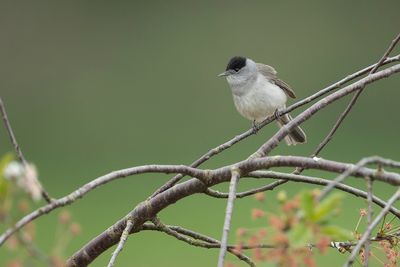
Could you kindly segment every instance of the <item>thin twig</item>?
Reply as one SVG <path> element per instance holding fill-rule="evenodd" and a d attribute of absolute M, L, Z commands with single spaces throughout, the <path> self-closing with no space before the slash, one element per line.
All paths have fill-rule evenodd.
<path fill-rule="evenodd" d="M 370 177 L 366 177 L 367 185 L 367 201 L 368 205 L 367 214 L 367 225 L 371 225 L 372 221 L 373 213 L 372 205 L 373 201 L 373 181 Z M 365 256 L 364 263 L 363 263 L 365 267 L 368 267 L 369 260 L 370 246 L 371 241 L 369 240 L 367 240 L 365 244 Z"/>
<path fill-rule="evenodd" d="M 51 266 L 51 264 L 50 260 L 46 254 L 44 253 L 29 240 L 27 239 L 21 231 L 18 231 L 16 235 L 18 242 L 20 242 L 22 246 L 26 249 L 30 256 L 39 260 L 46 264 L 47 266 Z"/>
<path fill-rule="evenodd" d="M 16 154 L 18 158 L 21 162 L 24 165 L 28 164 L 22 152 L 14 134 L 10 123 L 8 118 L 4 103 L 0 96 L 0 110 L 2 117 L 3 121 L 11 142 L 14 147 Z"/>
<path fill-rule="evenodd" d="M 0 112 L 2 116 L 3 122 L 9 136 L 11 142 L 14 147 L 14 149 L 18 158 L 25 168 L 28 164 L 17 141 L 11 126 L 5 107 L 4 103 L 0 96 Z M 41 188 L 41 194 L 43 198 L 44 198 L 46 202 L 51 203 L 51 198 L 45 189 L 44 189 L 42 184 L 40 184 Z"/>
<path fill-rule="evenodd" d="M 261 192 L 272 190 L 281 185 L 287 182 L 287 180 L 278 180 L 267 185 L 254 189 L 242 192 L 236 194 L 236 198 L 243 198 Z M 207 188 L 204 193 L 207 195 L 217 198 L 227 198 L 229 197 L 229 193 L 225 193 L 214 190 L 210 188 Z"/>
<path fill-rule="evenodd" d="M 349 103 L 345 110 L 341 113 L 334 125 L 329 132 L 313 152 L 310 157 L 316 157 L 331 140 L 343 121 L 346 117 L 354 105 L 362 91 L 363 91 L 364 87 L 361 87 L 356 93 Z M 400 34 L 399 33 L 395 39 L 392 42 L 381 58 L 369 71 L 369 75 L 375 73 L 378 68 L 383 65 L 391 51 L 393 50 L 400 38 Z M 296 168 L 295 173 L 300 174 L 305 168 Z"/>
<path fill-rule="evenodd" d="M 213 238 L 197 232 L 184 228 L 180 226 L 170 225 L 165 225 L 160 222 L 161 224 L 157 223 L 157 225 L 152 224 L 148 223 L 143 224 L 139 231 L 145 230 L 158 231 L 163 232 L 169 235 L 174 237 L 179 240 L 183 241 L 191 245 L 204 248 L 220 248 L 221 245 L 219 241 Z M 264 249 L 291 248 L 289 245 L 261 244 L 248 245 L 244 244 L 238 245 L 228 245 L 228 251 L 233 254 L 237 256 L 241 254 L 234 250 L 238 248 L 242 250 L 250 250 L 259 248 Z M 336 249 L 344 248 L 349 249 L 357 245 L 359 242 L 339 241 L 334 242 L 330 242 L 327 246 L 328 247 Z M 391 236 L 377 236 L 369 239 L 370 242 L 378 242 L 383 240 L 387 240 L 391 239 Z M 317 245 L 308 243 L 303 246 L 307 248 L 313 248 Z M 397 237 L 400 236 L 400 232 L 397 232 L 392 235 Z"/>
<path fill-rule="evenodd" d="M 365 74 L 372 70 L 374 68 L 378 66 L 378 63 L 376 63 L 347 76 L 339 81 L 329 86 L 318 91 L 312 95 L 302 100 L 295 103 L 287 108 L 280 111 L 280 114 L 283 115 L 311 102 L 316 99 L 340 87 L 348 82 Z M 236 136 L 230 140 L 210 150 L 195 161 L 189 166 L 193 167 L 197 167 L 212 157 L 218 154 L 244 139 L 254 134 L 254 130 L 255 129 L 251 128 L 243 133 Z M 176 174 L 172 179 L 167 182 L 161 187 L 154 192 L 149 198 L 151 198 L 164 191 L 172 187 L 184 177 L 182 174 Z M 385 59 L 382 65 L 390 64 L 391 63 L 400 60 L 400 55 L 398 55 L 393 57 Z M 267 118 L 259 124 L 259 127 L 262 128 L 268 124 L 275 120 L 275 115 Z"/>
<path fill-rule="evenodd" d="M 330 184 L 331 180 L 321 178 L 295 174 L 291 174 L 273 171 L 254 171 L 247 174 L 244 178 L 263 178 L 280 179 L 276 182 L 285 181 L 298 182 L 317 185 L 325 186 Z M 367 200 L 367 192 L 361 190 L 341 183 L 335 184 L 335 188 L 353 195 L 357 197 L 361 197 Z M 240 193 L 237 194 L 238 199 L 240 194 L 248 196 L 250 192 L 255 193 L 261 192 L 274 189 L 275 183 L 271 183 L 271 184 L 252 190 Z M 220 192 L 213 190 L 210 194 L 206 193 L 210 196 L 217 198 L 227 198 L 229 194 Z M 386 202 L 374 195 L 372 195 L 372 201 L 377 205 L 383 208 L 386 206 Z M 395 216 L 400 219 L 400 211 L 394 207 L 391 207 L 390 212 Z M 262 191 L 261 189 L 266 189 Z M 271 186 L 271 188 L 267 187 Z"/>
<path fill-rule="evenodd" d="M 374 163 L 378 163 L 384 166 L 387 166 L 395 168 L 400 168 L 400 162 L 398 162 L 380 157 L 376 156 L 371 156 L 373 157 L 369 157 L 361 159 L 357 164 L 352 166 L 336 178 L 332 180 L 330 184 L 323 189 L 321 193 L 317 198 L 318 202 L 319 201 L 325 197 L 326 197 L 329 192 L 334 188 L 336 184 L 341 183 L 342 181 L 360 168 L 366 165 Z"/>
<path fill-rule="evenodd" d="M 213 238 L 192 230 L 187 229 L 180 226 L 172 225 L 164 225 L 168 230 L 166 231 L 171 231 L 199 240 L 204 241 L 201 246 L 208 248 L 220 248 L 220 242 Z M 286 247 L 284 248 L 289 248 L 289 245 L 260 244 L 248 245 L 244 244 L 240 244 L 240 249 L 249 250 L 259 248 L 272 249 Z M 357 246 L 357 242 L 341 241 L 337 241 L 329 243 L 327 246 L 332 248 L 349 247 Z M 164 232 L 165 228 L 159 227 L 153 224 L 148 223 L 144 223 L 140 229 L 140 231 L 145 230 L 159 231 Z M 374 242 L 378 242 L 384 240 L 388 240 L 391 236 L 377 236 L 369 239 L 369 241 Z M 311 248 L 317 247 L 315 244 L 304 244 L 304 247 Z M 238 248 L 238 245 L 228 245 L 228 250 L 229 248 L 233 249 Z M 392 236 L 400 237 L 400 232 L 395 232 Z M 172 235 L 175 236 L 175 234 Z"/>
<path fill-rule="evenodd" d="M 133 223 L 132 219 L 128 219 L 126 222 L 126 226 L 120 237 L 120 240 L 117 247 L 113 253 L 112 252 L 112 256 L 107 266 L 108 267 L 113 267 L 115 263 L 117 257 L 122 250 L 127 239 L 133 227 Z"/>
<path fill-rule="evenodd" d="M 395 47 L 400 40 L 400 34 L 399 32 L 395 38 L 394 38 L 389 46 L 381 58 L 378 62 L 371 70 L 369 74 L 375 73 L 378 68 L 383 64 L 389 55 Z"/>
<path fill-rule="evenodd" d="M 143 224 L 143 230 L 154 230 L 163 232 L 169 235 L 174 237 L 179 240 L 185 242 L 190 245 L 198 247 L 207 248 L 220 248 L 221 244 L 218 240 L 212 238 L 199 233 L 188 230 L 178 226 L 168 226 L 164 224 L 157 218 L 156 218 L 152 220 L 155 225 Z M 249 257 L 242 253 L 238 253 L 234 250 L 236 246 L 228 245 L 228 251 L 239 259 L 247 263 L 250 267 L 255 267 L 255 265 Z M 253 249 L 249 247 L 248 249 Z"/>
<path fill-rule="evenodd" d="M 229 195 L 226 210 L 224 223 L 222 236 L 221 241 L 221 246 L 217 266 L 219 267 L 223 267 L 224 265 L 224 260 L 227 249 L 227 246 L 230 228 L 234 203 L 235 198 L 236 200 L 236 191 L 237 185 L 240 175 L 239 169 L 232 169 L 231 174 L 231 179 L 229 189 Z"/>
<path fill-rule="evenodd" d="M 330 131 L 321 143 L 320 143 L 315 151 L 312 156 L 317 156 L 320 152 L 327 144 L 333 137 L 333 136 L 340 126 L 355 104 L 363 90 L 364 90 L 364 87 L 361 87 L 355 94 L 345 109 L 340 115 L 334 125 L 331 129 Z M 391 43 L 381 58 L 375 66 L 370 70 L 369 75 L 375 73 L 377 69 L 381 66 L 386 59 L 387 57 L 394 48 L 400 39 L 400 34 L 398 34 L 394 40 L 393 39 Z"/>
<path fill-rule="evenodd" d="M 346 262 L 343 266 L 344 267 L 348 267 L 352 265 L 359 251 L 364 244 L 369 238 L 369 235 L 370 237 L 372 231 L 387 213 L 392 205 L 397 201 L 400 196 L 400 189 L 398 189 L 394 195 L 388 200 L 386 205 L 385 207 L 378 215 L 371 224 L 369 224 L 366 230 L 360 239 L 357 244 L 353 249 L 351 254 Z"/>

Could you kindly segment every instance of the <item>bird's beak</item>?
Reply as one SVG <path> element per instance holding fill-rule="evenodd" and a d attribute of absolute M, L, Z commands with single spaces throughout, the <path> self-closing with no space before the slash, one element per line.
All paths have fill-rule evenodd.
<path fill-rule="evenodd" d="M 217 77 L 223 77 L 228 76 L 234 73 L 230 70 L 228 70 L 218 75 Z"/>

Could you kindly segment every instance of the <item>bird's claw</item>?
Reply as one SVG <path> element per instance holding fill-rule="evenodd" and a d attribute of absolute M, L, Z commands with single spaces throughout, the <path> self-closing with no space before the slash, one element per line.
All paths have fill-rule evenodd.
<path fill-rule="evenodd" d="M 279 119 L 282 114 L 281 115 L 281 110 L 280 109 L 276 109 L 274 112 L 274 116 L 276 120 L 280 120 Z"/>
<path fill-rule="evenodd" d="M 260 128 L 260 125 L 255 122 L 257 121 L 253 120 L 252 127 L 253 127 L 253 131 L 256 135 L 259 130 Z"/>

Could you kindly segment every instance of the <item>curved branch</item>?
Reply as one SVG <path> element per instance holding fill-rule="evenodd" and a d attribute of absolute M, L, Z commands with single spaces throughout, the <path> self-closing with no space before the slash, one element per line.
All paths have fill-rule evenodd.
<path fill-rule="evenodd" d="M 283 179 L 271 183 L 261 187 L 242 192 L 236 194 L 236 198 L 242 198 L 253 195 L 257 193 L 272 190 L 281 185 L 286 183 L 286 182 L 290 180 Z M 207 188 L 204 192 L 205 194 L 215 198 L 224 198 L 224 199 L 228 198 L 228 193 L 219 192 L 219 191 L 211 189 L 212 188 Z M 282 173 L 280 174 L 284 174 L 286 173 Z M 264 178 L 268 178 L 270 177 L 266 177 Z"/>
<path fill-rule="evenodd" d="M 247 177 L 254 178 L 265 178 L 280 179 L 288 181 L 305 183 L 319 185 L 324 186 L 329 185 L 332 181 L 326 179 L 315 177 L 300 175 L 290 174 L 271 171 L 255 171 L 248 174 Z M 367 199 L 369 195 L 365 191 L 340 183 L 335 184 L 335 188 L 340 190 L 351 194 L 357 197 L 361 197 Z M 372 201 L 377 205 L 384 209 L 387 203 L 378 197 L 373 195 L 372 196 Z M 389 211 L 395 216 L 400 219 L 400 210 L 399 210 L 392 206 Z"/>
<path fill-rule="evenodd" d="M 212 238 L 180 227 L 164 225 L 158 218 L 153 219 L 154 226 L 148 224 L 143 226 L 142 230 L 154 230 L 166 233 L 168 235 L 172 236 L 181 241 L 193 246 L 205 248 L 221 248 L 221 243 L 217 240 Z M 255 265 L 250 258 L 242 253 L 238 253 L 234 251 L 235 246 L 227 246 L 227 251 L 234 255 L 239 259 L 247 263 L 250 267 L 255 267 Z"/>
<path fill-rule="evenodd" d="M 88 183 L 66 196 L 56 200 L 49 204 L 38 209 L 27 215 L 17 222 L 14 226 L 3 233 L 0 237 L 0 246 L 16 231 L 31 221 L 59 207 L 65 206 L 70 204 L 82 197 L 93 189 L 117 179 L 144 173 L 180 173 L 191 176 L 196 178 L 178 185 L 170 190 L 165 191 L 158 196 L 150 200 L 141 203 L 130 213 L 136 216 L 139 209 L 142 218 L 146 220 L 153 217 L 157 212 L 180 199 L 193 194 L 203 192 L 208 187 L 220 183 L 225 182 L 229 180 L 232 166 L 227 166 L 214 170 L 202 170 L 182 165 L 145 165 L 112 172 L 96 179 Z M 289 156 L 276 156 L 243 161 L 234 165 L 245 175 L 249 172 L 265 168 L 278 167 L 301 167 L 324 170 L 331 172 L 341 173 L 353 167 L 353 164 L 349 164 L 321 159 L 317 161 L 307 157 Z M 392 172 L 377 172 L 372 169 L 366 168 L 360 168 L 351 174 L 355 177 L 362 177 L 369 176 L 375 179 L 394 185 L 400 185 L 400 175 Z M 123 229 L 117 233 L 121 235 Z M 168 201 L 163 198 L 168 196 Z M 157 208 L 153 209 L 153 203 Z M 134 221 L 137 218 L 133 217 Z"/>
<path fill-rule="evenodd" d="M 174 186 L 151 199 L 141 203 L 132 211 L 128 215 L 134 219 L 137 228 L 141 226 L 144 222 L 152 218 L 160 211 L 179 200 L 190 195 L 204 192 L 207 187 L 220 183 L 229 181 L 232 166 L 228 166 L 220 169 L 206 171 L 196 170 L 199 172 L 203 172 L 208 175 L 209 179 L 207 185 L 197 179 L 192 179 Z M 277 167 L 292 167 L 299 166 L 309 168 L 325 170 L 333 172 L 341 173 L 355 165 L 342 163 L 321 159 L 316 161 L 307 157 L 285 156 L 277 156 L 244 161 L 234 165 L 245 175 L 252 171 L 264 168 Z M 91 262 L 111 246 L 115 245 L 118 241 L 125 224 L 125 218 L 123 218 L 91 241 L 73 255 L 68 261 L 67 266 L 85 266 Z M 360 168 L 352 174 L 356 177 L 364 178 L 366 176 L 370 176 L 376 180 L 379 180 L 400 186 L 400 175 L 395 173 L 387 172 L 377 172 L 374 170 L 366 168 Z M 183 167 L 182 172 L 186 174 Z"/>
<path fill-rule="evenodd" d="M 293 174 L 284 173 L 272 171 L 254 171 L 241 178 L 264 178 L 279 179 L 279 180 L 258 188 L 239 193 L 237 193 L 237 198 L 241 198 L 255 194 L 261 192 L 272 190 L 283 183 L 288 181 L 319 185 L 324 186 L 331 184 L 331 180 L 324 179 L 322 178 L 309 176 Z M 338 183 L 333 186 L 340 190 L 353 195 L 357 197 L 368 198 L 368 194 L 364 191 L 341 183 Z M 204 193 L 212 197 L 217 198 L 227 198 L 228 194 L 213 190 L 207 188 Z M 372 194 L 372 202 L 384 209 L 387 203 L 378 197 Z M 400 211 L 392 206 L 389 211 L 395 216 L 400 219 Z"/>
<path fill-rule="evenodd" d="M 25 158 L 13 132 L 5 107 L 4 103 L 0 96 L 0 111 L 3 121 L 11 142 L 14 147 L 14 149 L 18 158 L 25 168 L 26 166 L 27 168 L 28 163 Z M 39 182 L 41 189 L 41 194 L 44 199 L 47 203 L 51 203 L 53 201 L 52 200 L 49 194 L 44 188 L 42 184 L 38 181 Z"/>

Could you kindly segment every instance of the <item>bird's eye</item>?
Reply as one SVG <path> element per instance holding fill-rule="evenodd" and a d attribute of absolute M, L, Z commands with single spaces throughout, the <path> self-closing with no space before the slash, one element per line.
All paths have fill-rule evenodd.
<path fill-rule="evenodd" d="M 238 68 L 233 69 L 237 72 L 241 69 Z"/>

